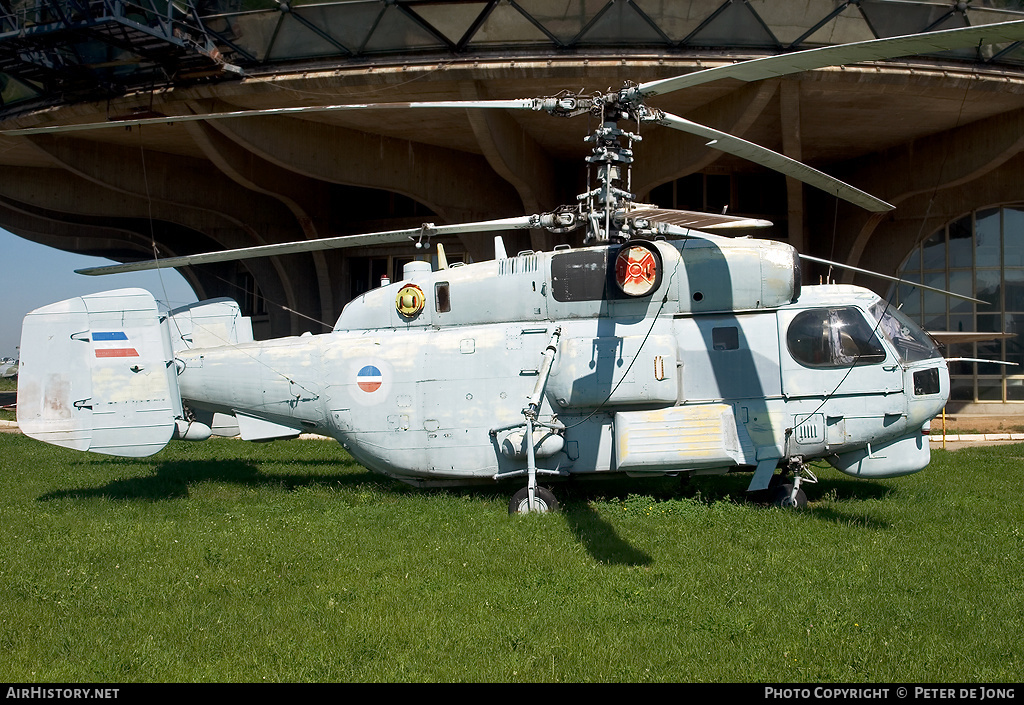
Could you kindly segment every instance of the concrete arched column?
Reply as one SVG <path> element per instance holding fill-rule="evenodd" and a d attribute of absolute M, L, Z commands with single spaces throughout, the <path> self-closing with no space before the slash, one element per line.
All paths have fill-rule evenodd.
<path fill-rule="evenodd" d="M 723 153 L 706 146 L 707 140 L 665 127 L 656 126 L 642 130 L 643 142 L 636 146 L 636 151 L 643 154 L 643 158 L 638 158 L 633 171 L 633 191 L 638 194 L 645 194 L 660 185 L 702 170 L 720 158 Z M 691 120 L 737 136 L 743 136 L 771 103 L 778 89 L 779 80 L 771 80 L 753 84 L 749 84 L 684 116 Z"/>
<path fill-rule="evenodd" d="M 170 211 L 164 218 L 153 212 L 153 217 L 172 222 L 202 219 L 205 223 L 196 229 L 211 236 L 223 246 L 242 247 L 268 243 L 266 232 L 276 226 L 278 232 L 287 230 L 288 214 L 282 218 L 281 208 L 224 178 L 217 178 L 201 161 L 164 153 L 150 151 L 143 154 L 135 150 L 65 137 L 34 136 L 28 139 L 35 147 L 64 169 L 88 182 L 144 201 L 148 210 L 160 204 Z M 301 287 L 293 280 L 306 281 L 291 274 L 276 256 L 270 264 L 280 282 L 280 291 L 274 295 L 276 300 L 286 302 L 287 309 L 296 310 L 311 302 L 308 295 L 300 298 Z M 296 314 L 275 312 L 272 316 L 274 334 L 299 333 L 303 327 Z M 261 287 L 269 298 L 271 290 L 264 274 Z M 255 274 L 264 269 L 261 264 L 246 265 Z M 243 237 L 223 237 L 234 232 Z"/>
<path fill-rule="evenodd" d="M 1024 154 L 1019 154 L 979 178 L 932 193 L 921 193 L 904 200 L 898 212 L 876 227 L 863 250 L 860 267 L 885 274 L 894 275 L 912 247 L 946 224 L 977 209 L 1022 201 L 1024 197 Z M 862 275 L 848 279 L 883 292 L 888 287 L 888 283 Z"/>
<path fill-rule="evenodd" d="M 869 244 L 882 225 L 901 219 L 909 201 L 918 197 L 930 199 L 931 195 L 981 180 L 1024 150 L 1024 110 L 1015 110 L 915 141 L 852 165 L 845 179 L 896 205 L 896 211 L 886 215 L 866 214 L 845 206 L 841 207 L 839 241 L 843 246 L 843 261 L 854 266 L 863 266 Z M 846 274 L 842 280 L 852 282 L 852 275 Z"/>
<path fill-rule="evenodd" d="M 16 204 L 19 211 L 36 217 L 41 231 L 54 233 L 65 223 L 71 228 L 107 226 L 135 233 L 139 258 L 152 257 L 151 243 L 154 234 L 162 256 L 200 252 L 226 247 L 244 247 L 252 244 L 248 234 L 223 219 L 213 219 L 199 211 L 179 208 L 157 201 L 152 202 L 108 188 L 63 169 L 46 169 L 25 167 L 5 170 L 6 179 L 0 180 L 0 197 L 6 204 Z M 282 264 L 249 260 L 238 264 L 252 274 L 268 299 L 279 302 L 287 300 L 288 291 L 281 278 Z M 212 274 L 205 276 L 195 268 L 182 268 L 182 273 L 190 283 L 203 282 L 203 292 L 233 297 L 237 294 Z M 276 308 L 272 314 L 272 329 L 279 334 L 291 332 L 293 315 Z M 109 252 L 106 256 L 124 260 L 124 252 Z M 28 205 L 34 203 L 46 203 L 50 208 Z M 55 224 L 47 228 L 45 221 Z M 119 213 L 113 219 L 109 213 Z"/>
<path fill-rule="evenodd" d="M 568 200 L 559 187 L 556 175 L 556 160 L 522 128 L 508 112 L 499 110 L 470 110 L 466 112 L 476 138 L 488 163 L 495 172 L 515 188 L 522 202 L 524 215 L 550 211 Z M 465 100 L 486 100 L 491 99 L 482 83 L 478 81 L 459 83 L 461 97 Z M 530 231 L 531 246 L 536 250 L 551 250 L 556 243 L 554 234 L 541 229 Z"/>
<path fill-rule="evenodd" d="M 173 222 L 192 231 L 222 233 L 225 239 L 220 246 L 240 247 L 252 244 L 247 233 L 235 225 L 222 219 L 212 219 L 202 212 L 127 194 L 80 177 L 70 171 L 58 168 L 49 169 L 25 167 L 5 170 L 6 179 L 0 180 L 0 196 L 12 201 L 22 203 L 23 207 L 43 216 L 47 213 L 53 213 L 55 218 L 63 221 L 90 225 L 104 225 L 119 220 L 131 219 L 145 221 Z M 157 241 L 162 256 L 185 253 L 177 243 Z M 146 256 L 152 255 L 150 228 L 144 225 L 135 229 L 147 243 Z M 44 202 L 48 208 L 32 205 Z"/>
<path fill-rule="evenodd" d="M 405 195 L 427 206 L 444 222 L 454 223 L 513 216 L 522 213 L 522 205 L 514 189 L 496 173 L 482 156 L 414 141 L 367 133 L 311 120 L 274 116 L 264 116 L 210 123 L 215 129 L 263 159 L 309 178 L 339 184 L 380 189 Z M 462 241 L 475 259 L 491 258 L 490 238 L 467 238 Z M 227 104 L 220 104 L 217 109 L 231 109 Z"/>
<path fill-rule="evenodd" d="M 247 150 L 204 123 L 186 123 L 185 127 L 207 157 L 227 176 L 245 189 L 275 198 L 290 210 L 305 238 L 312 240 L 331 236 L 326 230 L 326 215 L 322 212 L 324 202 L 329 198 L 327 185 L 322 182 L 304 177 L 267 161 Z M 321 321 L 328 322 L 335 319 L 333 303 L 334 296 L 326 255 L 322 252 L 311 252 L 310 256 L 314 265 L 319 302 L 317 310 Z"/>
<path fill-rule="evenodd" d="M 19 202 L 0 196 L 0 225 L 18 236 L 59 249 L 117 259 L 149 258 L 152 254 L 151 232 L 155 229 L 163 242 L 173 242 L 182 246 L 180 251 L 162 247 L 164 255 L 171 257 L 198 251 L 206 251 L 216 244 L 205 234 L 177 224 L 132 217 L 98 218 L 93 216 L 62 213 Z M 224 296 L 238 299 L 237 292 L 230 280 L 234 269 L 241 266 L 274 295 L 281 295 L 283 287 L 265 261 L 261 263 L 248 262 L 208 265 L 201 268 L 186 267 L 178 270 L 200 299 Z M 282 311 L 276 316 L 287 324 L 287 314 Z M 113 277 L 110 288 L 117 288 L 117 278 Z"/>
<path fill-rule="evenodd" d="M 106 256 L 112 252 L 122 253 L 132 251 L 144 257 L 151 252 L 150 240 L 134 230 L 123 227 L 97 226 L 59 220 L 51 216 L 41 216 L 24 210 L 22 205 L 0 199 L 0 222 L 3 228 L 22 238 L 50 247 L 70 252 Z M 187 267 L 179 272 L 199 299 L 207 298 L 208 284 Z M 167 253 L 172 257 L 176 253 Z"/>
<path fill-rule="evenodd" d="M 463 220 L 489 208 L 504 213 L 521 207 L 512 188 L 495 174 L 482 156 L 409 140 L 377 135 L 315 121 L 279 116 L 261 116 L 235 120 L 210 122 L 216 129 L 261 157 L 281 167 L 311 178 L 340 184 L 381 189 L 403 194 L 418 201 L 446 219 Z M 231 109 L 228 104 L 220 104 L 217 109 Z"/>
<path fill-rule="evenodd" d="M 801 125 L 801 103 L 800 82 L 792 80 L 780 81 L 779 99 L 783 154 L 797 161 L 803 161 L 803 149 Z M 804 183 L 787 175 L 786 180 L 788 237 L 789 244 L 796 248 L 798 252 L 804 252 L 806 245 L 806 224 L 804 200 Z"/>
<path fill-rule="evenodd" d="M 115 225 L 100 225 L 63 219 L 55 214 L 34 209 L 22 203 L 0 196 L 0 224 L 3 228 L 24 238 L 47 246 L 71 252 L 102 255 L 107 252 L 116 251 L 120 252 L 131 251 L 145 257 L 151 250 L 150 240 L 132 229 Z"/>

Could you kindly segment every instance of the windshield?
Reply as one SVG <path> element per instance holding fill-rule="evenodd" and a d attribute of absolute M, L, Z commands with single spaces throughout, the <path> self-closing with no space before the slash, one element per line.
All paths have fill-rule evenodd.
<path fill-rule="evenodd" d="M 895 307 L 880 301 L 870 307 L 871 313 L 879 323 L 878 329 L 893 345 L 903 362 L 911 363 L 934 358 L 940 358 L 941 354 L 932 338 L 914 322 Z"/>

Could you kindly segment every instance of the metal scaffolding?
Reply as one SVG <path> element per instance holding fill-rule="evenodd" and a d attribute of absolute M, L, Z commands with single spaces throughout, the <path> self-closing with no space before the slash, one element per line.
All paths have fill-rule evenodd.
<path fill-rule="evenodd" d="M 133 87 L 165 84 L 185 78 L 221 73 L 230 68 L 207 33 L 200 18 L 190 0 L 0 0 L 0 72 L 41 93 L 63 93 L 117 94 Z"/>

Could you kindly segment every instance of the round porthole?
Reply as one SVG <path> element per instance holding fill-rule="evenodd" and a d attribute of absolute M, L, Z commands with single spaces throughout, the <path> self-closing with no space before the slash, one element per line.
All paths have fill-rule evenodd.
<path fill-rule="evenodd" d="M 624 245 L 619 252 L 615 264 L 615 280 L 618 287 L 625 295 L 632 297 L 639 297 L 648 295 L 657 289 L 661 279 L 661 259 L 660 254 L 652 243 L 638 242 Z"/>

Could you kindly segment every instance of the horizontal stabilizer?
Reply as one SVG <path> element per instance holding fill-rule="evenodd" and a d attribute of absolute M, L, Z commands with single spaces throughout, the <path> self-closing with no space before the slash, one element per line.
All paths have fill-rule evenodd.
<path fill-rule="evenodd" d="M 298 437 L 302 432 L 298 429 L 281 425 L 261 418 L 242 413 L 236 411 L 235 416 L 238 426 L 240 435 L 243 440 L 254 441 L 260 441 Z"/>
<path fill-rule="evenodd" d="M 26 435 L 55 445 L 113 455 L 140 457 L 158 452 L 171 439 L 182 410 L 170 347 L 153 295 L 143 289 L 122 289 L 65 300 L 30 312 L 24 319 L 21 342 L 21 377 L 19 383 L 17 413 L 19 426 Z"/>

